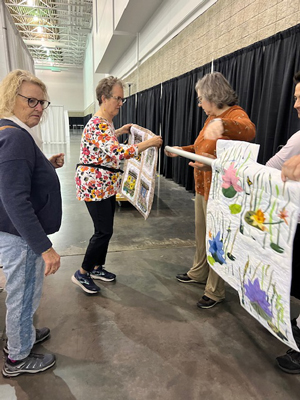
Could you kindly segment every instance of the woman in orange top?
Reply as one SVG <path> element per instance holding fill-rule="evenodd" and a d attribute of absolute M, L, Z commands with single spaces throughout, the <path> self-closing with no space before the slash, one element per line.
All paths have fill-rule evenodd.
<path fill-rule="evenodd" d="M 247 114 L 240 106 L 236 105 L 238 100 L 235 92 L 222 74 L 217 72 L 206 75 L 198 81 L 195 88 L 198 96 L 198 106 L 201 107 L 208 117 L 194 144 L 177 148 L 200 155 L 209 154 L 214 156 L 216 148 L 216 142 L 219 138 L 232 140 L 251 141 L 255 136 L 255 126 L 250 120 Z M 198 308 L 210 308 L 222 301 L 225 297 L 224 280 L 208 265 L 206 254 L 206 211 L 212 175 L 211 171 L 204 171 L 197 168 L 197 163 L 189 163 L 194 169 L 195 189 L 196 193 L 195 204 L 195 230 L 196 250 L 193 265 L 187 273 L 176 275 L 177 280 L 185 283 L 196 282 L 205 284 L 205 289 L 204 294 L 197 304 Z M 176 154 L 169 152 L 165 152 L 167 156 L 176 157 Z"/>

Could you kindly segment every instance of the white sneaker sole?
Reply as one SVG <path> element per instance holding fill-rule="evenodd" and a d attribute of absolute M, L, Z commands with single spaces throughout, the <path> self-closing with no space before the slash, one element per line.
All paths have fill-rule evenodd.
<path fill-rule="evenodd" d="M 87 293 L 91 294 L 95 294 L 99 293 L 99 291 L 95 292 L 97 291 L 92 291 L 84 287 L 74 276 L 74 274 L 71 278 L 72 282 L 82 288 L 82 290 L 83 290 Z"/>
<path fill-rule="evenodd" d="M 12 372 L 10 373 L 5 371 L 4 367 L 3 366 L 2 373 L 5 378 L 6 377 L 15 377 L 20 375 L 23 374 L 27 373 L 34 374 L 45 371 L 50 368 L 54 365 L 55 365 L 56 361 L 55 359 L 52 363 L 46 366 L 45 367 L 38 370 L 27 370 L 16 372 Z"/>
<path fill-rule="evenodd" d="M 92 274 L 90 275 L 92 279 L 96 280 L 100 280 L 106 282 L 111 282 L 115 280 L 115 278 L 113 278 L 111 279 L 100 276 L 94 275 Z"/>
<path fill-rule="evenodd" d="M 184 283 L 200 283 L 192 279 L 188 280 L 181 279 L 176 277 L 177 281 Z"/>

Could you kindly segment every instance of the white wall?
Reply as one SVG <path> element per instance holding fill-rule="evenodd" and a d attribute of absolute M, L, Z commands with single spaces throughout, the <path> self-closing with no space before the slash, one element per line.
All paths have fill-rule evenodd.
<path fill-rule="evenodd" d="M 94 101 L 93 87 L 94 85 L 93 74 L 94 76 L 93 67 L 93 52 L 92 39 L 92 35 L 89 35 L 85 55 L 85 59 L 83 73 L 84 98 L 84 103 L 83 105 L 84 109 L 88 108 Z"/>
<path fill-rule="evenodd" d="M 7 32 L 6 27 L 5 12 L 5 5 L 3 1 L 0 1 L 0 54 L 2 55 L 2 59 L 0 63 L 0 80 L 1 80 L 8 74 L 9 70 L 9 62 L 7 44 Z"/>
<path fill-rule="evenodd" d="M 124 11 L 128 4 L 130 0 L 118 0 L 115 6 L 114 7 L 114 29 L 119 22 L 122 16 L 123 11 Z"/>
<path fill-rule="evenodd" d="M 101 74 L 94 73 L 94 66 L 93 43 L 93 35 L 89 35 L 86 49 L 84 66 L 83 73 L 84 98 L 83 110 L 85 110 L 93 104 L 93 112 L 96 111 L 97 105 L 95 91 L 95 89 L 98 83 L 105 75 Z"/>
<path fill-rule="evenodd" d="M 132 0 L 97 0 L 97 6 L 94 5 L 94 12 L 98 13 L 94 21 L 94 70 L 96 71 L 100 63 L 111 56 L 108 53 L 118 52 L 118 60 L 108 71 L 100 71 L 122 78 L 132 72 L 138 65 L 146 60 L 203 13 L 218 0 L 164 0 L 149 18 L 140 30 L 136 39 L 131 39 L 132 44 L 118 48 L 118 43 L 126 40 L 124 37 L 116 36 L 117 32 L 114 30 L 118 24 L 122 26 L 122 31 L 132 32 L 132 27 L 135 21 L 140 16 L 132 14 L 129 19 L 126 13 L 126 9 Z M 109 62 L 103 64 L 112 65 Z M 126 38 L 129 42 L 130 37 Z M 114 46 L 110 45 L 114 42 Z"/>
<path fill-rule="evenodd" d="M 144 61 L 151 55 L 165 44 L 180 32 L 188 25 L 197 18 L 217 1 L 215 0 L 180 0 L 176 1 L 169 0 L 164 1 L 153 17 L 140 33 L 139 48 L 140 61 Z"/>
<path fill-rule="evenodd" d="M 73 112 L 83 112 L 84 108 L 84 99 L 83 76 L 83 71 L 80 69 L 75 69 L 73 70 L 64 71 L 58 72 L 53 72 L 49 70 L 36 70 L 36 76 L 40 79 L 46 84 L 50 99 L 51 104 L 56 105 L 63 105 L 65 110 Z"/>
<path fill-rule="evenodd" d="M 0 0 L 0 52 L 1 56 L 0 67 L 0 81 L 11 71 L 15 69 L 22 69 L 30 71 L 32 73 L 34 73 L 34 61 L 22 39 L 17 29 L 14 24 L 14 22 L 7 9 L 4 0 Z"/>
<path fill-rule="evenodd" d="M 93 13 L 94 17 L 93 21 L 94 25 L 94 71 L 96 71 L 99 63 L 104 55 L 106 49 L 113 34 L 113 5 L 112 0 L 104 0 L 100 1 L 96 0 L 97 6 L 95 9 L 95 1 L 94 4 L 94 9 Z"/>

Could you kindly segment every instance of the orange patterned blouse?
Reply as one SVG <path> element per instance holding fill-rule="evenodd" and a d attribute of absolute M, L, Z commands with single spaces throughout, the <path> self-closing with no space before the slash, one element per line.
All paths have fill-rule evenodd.
<path fill-rule="evenodd" d="M 204 140 L 204 133 L 207 126 L 212 120 L 216 118 L 221 119 L 224 127 L 223 139 L 246 141 L 250 141 L 254 139 L 256 130 L 254 125 L 250 120 L 246 112 L 239 106 L 236 105 L 231 107 L 216 117 L 211 116 L 207 118 L 201 131 L 195 141 L 194 145 L 186 146 L 182 146 L 182 150 L 194 153 L 200 155 L 206 153 L 214 155 L 216 148 L 216 140 Z M 195 189 L 197 193 L 203 195 L 206 201 L 208 199 L 212 175 L 212 171 L 201 171 L 194 168 Z"/>

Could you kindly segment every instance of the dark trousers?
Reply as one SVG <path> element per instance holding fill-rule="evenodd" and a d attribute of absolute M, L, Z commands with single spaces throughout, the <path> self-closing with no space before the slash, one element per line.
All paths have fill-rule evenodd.
<path fill-rule="evenodd" d="M 82 267 L 85 271 L 91 272 L 95 266 L 104 266 L 109 243 L 113 233 L 113 229 L 115 206 L 116 202 L 115 195 L 108 198 L 100 201 L 95 201 L 85 202 L 94 224 L 94 233 L 90 240 L 83 260 Z"/>
<path fill-rule="evenodd" d="M 292 270 L 292 278 L 291 291 L 291 295 L 299 299 L 300 299 L 300 224 L 298 224 L 297 227 L 294 239 L 293 248 Z"/>

